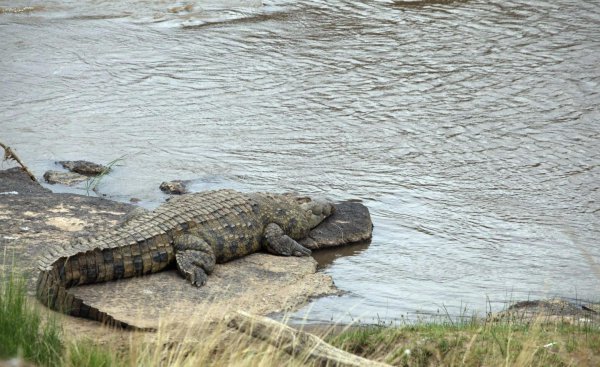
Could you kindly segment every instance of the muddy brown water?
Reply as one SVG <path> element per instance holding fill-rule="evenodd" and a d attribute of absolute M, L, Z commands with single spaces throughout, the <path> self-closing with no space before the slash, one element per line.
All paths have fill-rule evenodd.
<path fill-rule="evenodd" d="M 372 244 L 325 255 L 323 271 L 331 274 L 344 296 L 318 299 L 295 316 L 310 322 L 395 320 L 447 312 L 451 314 L 501 308 L 506 300 L 554 296 L 598 300 L 600 285 L 600 6 L 597 1 L 458 1 L 288 0 L 131 1 L 0 0 L 0 140 L 12 146 L 39 178 L 56 160 L 83 159 L 104 163 L 123 157 L 114 171 L 101 182 L 100 192 L 118 200 L 142 199 L 142 205 L 153 208 L 164 198 L 158 189 L 161 180 L 193 179 L 193 190 L 227 187 L 243 190 L 291 190 L 341 199 L 361 199 L 370 208 L 375 227 Z"/>

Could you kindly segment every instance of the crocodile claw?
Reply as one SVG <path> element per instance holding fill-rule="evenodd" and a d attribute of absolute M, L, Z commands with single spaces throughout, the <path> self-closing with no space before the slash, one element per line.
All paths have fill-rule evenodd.
<path fill-rule="evenodd" d="M 206 284 L 208 277 L 206 273 L 201 269 L 196 269 L 194 272 L 192 279 L 190 279 L 191 283 L 195 286 L 200 287 Z"/>
<path fill-rule="evenodd" d="M 296 244 L 292 250 L 293 257 L 294 256 L 300 257 L 305 256 L 310 256 L 312 252 L 311 250 L 306 248 L 299 244 Z"/>

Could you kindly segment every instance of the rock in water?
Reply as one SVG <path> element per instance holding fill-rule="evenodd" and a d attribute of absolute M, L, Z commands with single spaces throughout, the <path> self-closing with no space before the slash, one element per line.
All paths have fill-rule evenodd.
<path fill-rule="evenodd" d="M 108 167 L 88 161 L 78 160 L 76 161 L 59 161 L 58 163 L 62 165 L 66 169 L 72 172 L 78 173 L 84 175 L 92 176 L 93 175 L 98 175 L 103 173 L 107 173 L 110 169 Z"/>
<path fill-rule="evenodd" d="M 189 181 L 177 180 L 173 180 L 175 181 L 163 182 L 161 183 L 159 187 L 161 191 L 162 191 L 168 194 L 179 195 L 180 195 L 184 194 L 188 192 L 187 189 L 186 185 L 187 185 Z"/>
<path fill-rule="evenodd" d="M 349 201 L 334 204 L 335 212 L 310 232 L 309 236 L 300 242 L 304 246 L 312 250 L 347 245 L 353 243 L 367 240 L 371 238 L 373 226 L 369 211 L 367 207 L 361 203 Z"/>

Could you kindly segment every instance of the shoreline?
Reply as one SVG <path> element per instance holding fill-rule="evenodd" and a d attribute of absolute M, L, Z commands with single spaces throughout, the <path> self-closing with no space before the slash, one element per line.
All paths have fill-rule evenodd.
<path fill-rule="evenodd" d="M 5 233 L 19 229 L 12 235 L 4 235 L 0 240 L 5 252 L 11 250 L 11 242 L 22 240 L 27 241 L 28 236 L 37 239 L 45 234 L 60 243 L 75 235 L 87 235 L 110 228 L 137 205 L 96 196 L 86 196 L 70 193 L 55 193 L 30 179 L 30 174 L 15 167 L 0 171 L 0 216 L 7 219 L 0 228 Z M 281 307 L 272 309 L 264 308 L 261 313 L 267 315 L 281 315 L 292 309 L 296 309 L 310 301 L 324 296 L 339 294 L 341 291 L 334 287 L 332 278 L 316 271 L 331 261 L 337 252 L 349 249 L 368 247 L 368 242 L 364 243 L 359 240 L 348 245 L 328 248 L 315 252 L 313 256 L 319 260 L 304 264 L 304 270 L 299 270 L 303 274 L 308 273 L 316 274 L 320 285 L 311 284 L 304 301 L 297 300 L 289 304 L 287 302 L 279 303 Z M 132 284 L 125 286 L 114 286 L 117 282 L 100 283 L 76 288 L 81 294 L 101 302 L 102 298 L 94 293 L 111 293 L 111 287 L 126 293 L 131 293 L 130 287 L 144 287 L 144 277 L 123 280 Z M 502 311 L 494 313 L 493 317 L 504 317 L 511 312 L 519 311 L 522 318 L 530 318 L 543 312 L 535 302 L 553 302 L 553 299 L 516 301 L 507 304 L 512 306 Z M 580 301 L 574 303 L 563 300 L 562 307 L 544 307 L 554 311 L 556 317 L 570 316 L 574 319 L 577 312 L 589 310 L 593 312 L 600 312 L 600 303 Z M 30 293 L 35 273 L 34 259 L 40 248 L 21 251 L 15 259 L 30 279 L 29 285 Z M 257 256 L 259 266 L 278 266 L 267 260 L 297 261 L 303 262 L 300 258 L 280 258 L 258 253 L 250 256 Z M 170 282 L 177 281 L 178 275 L 171 271 L 160 280 L 166 288 Z M 361 212 L 354 212 L 350 214 L 362 220 L 356 227 L 371 225 L 367 210 L 367 217 L 361 216 Z M 296 325 L 319 328 L 333 325 L 330 323 L 300 323 Z M 18 221 L 38 223 L 36 228 L 18 225 Z M 244 257 L 236 261 L 235 267 L 249 266 Z M 60 215 L 51 215 L 41 222 L 40 217 L 44 216 L 44 211 Z M 6 210 L 9 206 L 13 215 L 7 215 Z M 218 267 L 233 267 L 226 263 Z M 178 287 L 179 291 L 185 293 L 185 288 Z M 326 235 L 333 236 L 327 233 L 322 236 L 327 241 Z M 238 278 L 244 277 L 242 271 Z"/>
<path fill-rule="evenodd" d="M 228 345 L 238 346 L 241 336 L 227 327 L 224 317 L 237 309 L 250 310 L 257 315 L 283 311 L 289 312 L 316 297 L 337 292 L 330 277 L 317 272 L 316 261 L 311 258 L 284 258 L 263 254 L 254 254 L 221 266 L 209 280 L 213 287 L 219 282 L 216 293 L 193 295 L 187 283 L 172 271 L 120 281 L 73 288 L 84 297 L 113 308 L 111 312 L 133 311 L 125 317 L 133 317 L 143 324 L 148 318 L 156 320 L 160 314 L 159 334 L 143 333 L 133 339 L 130 331 L 109 329 L 93 321 L 60 315 L 61 330 L 68 345 L 86 345 L 97 353 L 108 353 L 116 364 L 114 350 L 119 350 L 120 358 L 126 358 L 138 348 L 157 348 L 168 354 L 173 352 L 184 362 L 199 345 L 197 341 L 209 338 L 211 347 L 202 356 L 204 363 L 220 363 L 214 356 L 235 355 Z M 556 361 L 577 361 L 578 365 L 596 365 L 600 353 L 599 304 L 593 304 L 589 311 L 568 303 L 550 305 L 526 301 L 512 313 L 508 313 L 463 322 L 445 321 L 399 325 L 351 325 L 313 324 L 292 326 L 311 335 L 318 335 L 333 346 L 375 361 L 403 365 L 446 365 L 455 358 L 473 358 L 480 363 L 499 365 L 510 359 L 516 365 L 544 365 L 561 355 Z M 109 228 L 135 205 L 100 198 L 69 194 L 56 194 L 34 182 L 18 169 L 0 171 L 0 230 L 3 234 L 0 241 L 5 253 L 11 256 L 17 269 L 27 275 L 30 295 L 35 273 L 34 258 L 44 246 L 55 241 L 66 241 L 75 234 L 91 233 Z M 234 284 L 249 276 L 269 272 L 268 281 L 256 284 L 260 306 L 256 307 L 257 295 L 253 294 L 239 297 L 240 288 L 224 289 L 224 284 Z M 296 296 L 282 300 L 267 286 L 273 282 L 281 286 L 282 282 Z M 30 297 L 29 301 L 51 318 L 59 315 L 48 311 Z M 257 340 L 251 337 L 242 341 L 251 348 L 257 348 Z M 549 338 L 557 341 L 545 342 L 542 349 L 528 347 L 530 343 L 539 344 Z M 515 354 L 507 354 L 505 343 L 512 341 Z M 255 365 L 256 359 L 244 359 L 242 365 Z M 282 361 L 280 346 L 267 353 L 276 353 Z M 507 341 L 486 341 L 499 336 Z M 194 328 L 192 342 L 189 327 L 193 324 Z M 160 365 L 162 360 L 153 360 L 151 364 Z M 522 358 L 532 363 L 519 364 Z M 298 272 L 290 278 L 295 265 Z M 544 308 L 552 314 L 544 316 Z"/>

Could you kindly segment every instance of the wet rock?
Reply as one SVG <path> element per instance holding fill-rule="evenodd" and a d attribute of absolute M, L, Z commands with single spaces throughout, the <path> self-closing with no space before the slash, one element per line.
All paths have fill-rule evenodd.
<path fill-rule="evenodd" d="M 372 237 L 372 231 L 373 225 L 368 208 L 364 205 L 358 202 L 347 201 L 335 204 L 335 212 L 321 224 L 310 232 L 309 237 L 299 242 L 304 246 L 311 249 L 318 249 L 335 247 L 368 240 Z"/>
<path fill-rule="evenodd" d="M 600 304 L 596 303 L 575 303 L 564 299 L 556 298 L 551 299 L 520 301 L 510 306 L 507 310 L 497 313 L 492 316 L 494 320 L 509 320 L 528 323 L 535 322 L 565 322 L 569 323 L 586 322 L 600 322 Z"/>
<path fill-rule="evenodd" d="M 191 181 L 177 180 L 173 180 L 175 181 L 163 182 L 161 183 L 159 187 L 161 191 L 162 191 L 168 194 L 179 195 L 187 193 L 187 184 Z"/>
<path fill-rule="evenodd" d="M 50 170 L 45 172 L 43 176 L 46 182 L 50 184 L 60 184 L 68 186 L 72 186 L 85 181 L 89 179 L 89 177 L 77 173 L 71 172 L 64 172 L 58 171 Z"/>
<path fill-rule="evenodd" d="M 62 165 L 66 169 L 72 172 L 77 173 L 84 175 L 91 176 L 97 175 L 109 172 L 110 168 L 102 165 L 87 161 L 79 160 L 75 161 L 59 161 L 58 163 Z"/>

